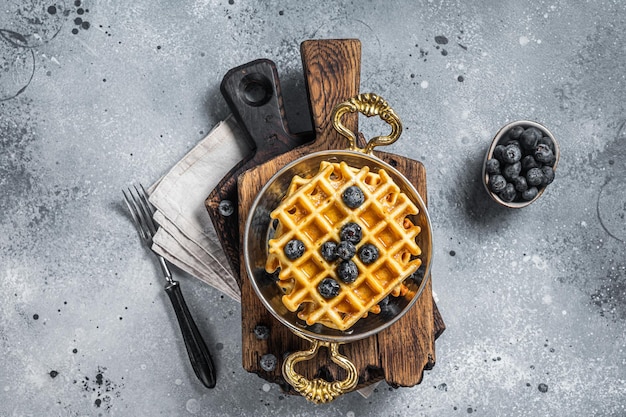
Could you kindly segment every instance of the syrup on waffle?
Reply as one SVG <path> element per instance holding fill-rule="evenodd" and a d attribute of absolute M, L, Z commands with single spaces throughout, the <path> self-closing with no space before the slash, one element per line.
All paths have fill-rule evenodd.
<path fill-rule="evenodd" d="M 394 296 L 404 295 L 408 290 L 401 282 L 419 268 L 421 250 L 415 240 L 421 229 L 410 220 L 409 216 L 418 214 L 418 208 L 400 189 L 384 169 L 380 169 L 377 173 L 371 172 L 368 166 L 358 169 L 349 166 L 344 162 L 338 163 L 322 162 L 317 174 L 309 178 L 294 176 L 283 201 L 270 215 L 277 223 L 274 237 L 270 239 L 266 270 L 271 273 L 278 271 L 278 284 L 284 292 L 282 299 L 283 304 L 309 325 L 319 323 L 334 329 L 347 330 L 369 312 L 378 313 L 380 309 L 378 303 L 390 294 Z M 361 227 L 363 237 L 356 245 L 357 250 L 364 244 L 373 244 L 380 254 L 374 262 L 366 264 L 357 255 L 352 258 L 358 269 L 358 275 L 352 283 L 343 282 L 337 271 L 338 261 L 331 262 L 325 259 L 320 252 L 320 247 L 329 240 L 339 244 L 341 228 L 348 223 L 355 223 Z M 350 186 L 357 186 L 364 194 L 364 202 L 356 208 L 347 207 L 342 198 L 343 192 Z M 338 283 L 338 293 L 325 297 L 320 292 L 319 283 L 328 278 Z M 295 239 L 304 244 L 304 252 L 295 257 L 285 254 L 285 245 Z"/>

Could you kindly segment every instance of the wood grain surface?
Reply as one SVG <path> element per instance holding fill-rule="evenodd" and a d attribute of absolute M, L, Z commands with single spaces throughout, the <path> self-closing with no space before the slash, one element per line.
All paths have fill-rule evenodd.
<path fill-rule="evenodd" d="M 331 127 L 331 112 L 335 105 L 359 94 L 360 60 L 360 42 L 356 40 L 321 40 L 302 42 L 301 51 L 316 137 L 314 141 L 280 155 L 241 174 L 238 181 L 240 218 L 246 218 L 253 201 L 264 184 L 284 165 L 302 156 L 316 151 L 330 149 L 344 149 L 348 142 Z M 432 288 L 429 280 L 421 297 L 407 314 L 392 326 L 377 335 L 355 342 L 343 345 L 340 350 L 353 361 L 359 372 L 359 388 L 384 378 L 391 386 L 413 386 L 421 381 L 424 369 L 429 369 L 435 364 L 435 352 L 434 341 L 446 328 L 432 298 Z M 309 348 L 308 342 L 296 336 L 272 316 L 263 305 L 251 286 L 244 267 L 240 269 L 242 285 L 242 335 L 243 365 L 246 370 L 257 373 L 266 380 L 280 384 L 289 391 L 281 374 L 282 359 L 286 353 Z M 377 155 L 404 174 L 414 185 L 425 201 L 427 196 L 426 173 L 423 165 L 417 161 L 391 154 L 376 152 Z M 330 380 L 343 378 L 343 371 L 331 364 L 323 350 L 316 360 L 299 364 L 298 371 L 309 378 L 320 377 Z M 272 354 L 278 358 L 279 364 L 274 371 L 264 371 L 258 363 L 264 354 Z M 357 131 L 358 124 L 358 114 L 351 114 L 342 119 L 347 128 Z M 258 324 L 270 328 L 270 338 L 260 340 L 253 331 Z M 245 226 L 242 222 L 239 236 L 243 236 Z"/>

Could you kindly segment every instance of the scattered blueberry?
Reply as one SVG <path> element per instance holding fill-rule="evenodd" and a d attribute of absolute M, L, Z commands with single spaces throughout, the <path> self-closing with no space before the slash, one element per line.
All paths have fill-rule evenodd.
<path fill-rule="evenodd" d="M 343 282 L 347 284 L 351 283 L 355 281 L 358 275 L 358 269 L 356 265 L 353 261 L 349 260 L 347 261 L 343 261 L 338 265 L 337 272 L 338 276 Z"/>
<path fill-rule="evenodd" d="M 336 297 L 340 291 L 340 285 L 334 279 L 330 278 L 324 278 L 318 286 L 318 291 L 322 297 L 328 299 Z"/>
<path fill-rule="evenodd" d="M 521 192 L 522 192 L 528 189 L 528 185 L 525 177 L 521 176 L 516 176 L 518 177 L 513 178 L 511 182 L 514 186 L 516 191 Z"/>
<path fill-rule="evenodd" d="M 351 222 L 344 225 L 341 230 L 340 235 L 341 240 L 350 242 L 356 245 L 356 244 L 360 242 L 362 238 L 362 230 L 360 226 L 355 223 Z"/>
<path fill-rule="evenodd" d="M 502 172 L 502 174 L 507 180 L 511 181 L 513 178 L 518 177 L 521 171 L 521 163 L 522 162 L 518 161 L 512 164 L 507 164 L 504 168 Z"/>
<path fill-rule="evenodd" d="M 507 183 L 504 189 L 498 194 L 501 199 L 505 201 L 510 202 L 514 200 L 516 196 L 516 192 L 515 188 L 512 183 Z"/>
<path fill-rule="evenodd" d="M 533 186 L 522 192 L 521 195 L 522 199 L 526 201 L 529 201 L 533 199 L 537 196 L 538 192 L 538 188 Z"/>
<path fill-rule="evenodd" d="M 534 152 L 534 156 L 537 161 L 544 164 L 553 164 L 555 159 L 554 154 L 550 148 L 550 147 L 544 144 L 540 144 L 536 146 Z"/>
<path fill-rule="evenodd" d="M 499 193 L 501 191 L 505 188 L 507 183 L 505 178 L 501 175 L 497 174 L 495 175 L 491 175 L 489 178 L 489 186 L 491 190 L 495 193 Z"/>
<path fill-rule="evenodd" d="M 231 216 L 234 212 L 235 208 L 233 204 L 230 200 L 221 200 L 218 206 L 218 211 L 221 215 L 226 217 Z"/>
<path fill-rule="evenodd" d="M 360 249 L 358 255 L 360 260 L 365 264 L 370 264 L 376 261 L 379 256 L 379 252 L 376 246 L 370 243 L 365 243 Z"/>
<path fill-rule="evenodd" d="M 259 363 L 261 367 L 264 371 L 270 372 L 275 370 L 277 365 L 277 358 L 272 354 L 265 354 L 260 358 Z"/>
<path fill-rule="evenodd" d="M 351 242 L 345 241 L 341 241 L 337 246 L 336 251 L 336 255 L 340 258 L 344 260 L 349 260 L 355 255 L 356 251 L 356 247 Z"/>
<path fill-rule="evenodd" d="M 554 169 L 550 166 L 544 166 L 541 168 L 543 175 L 543 179 L 541 184 L 542 186 L 546 186 L 552 183 L 554 179 L 555 175 Z"/>
<path fill-rule="evenodd" d="M 270 330 L 266 325 L 263 325 L 259 324 L 255 326 L 254 331 L 255 337 L 259 340 L 265 340 L 269 338 Z"/>
<path fill-rule="evenodd" d="M 503 162 L 507 163 L 508 164 L 512 164 L 520 160 L 522 156 L 522 154 L 521 150 L 518 145 L 512 144 L 511 145 L 507 145 L 503 154 L 502 157 Z"/>
<path fill-rule="evenodd" d="M 304 253 L 305 247 L 303 242 L 297 239 L 292 239 L 285 245 L 284 250 L 285 254 L 290 260 L 294 260 L 300 258 Z"/>
<path fill-rule="evenodd" d="M 486 161 L 486 170 L 488 174 L 500 174 L 500 163 L 497 159 L 493 158 Z"/>
<path fill-rule="evenodd" d="M 362 205 L 365 197 L 363 191 L 359 187 L 355 186 L 349 186 L 344 192 L 342 196 L 343 201 L 348 207 L 352 208 L 356 208 Z"/>
<path fill-rule="evenodd" d="M 332 241 L 328 241 L 328 242 L 323 243 L 320 249 L 321 255 L 326 261 L 331 262 L 335 261 L 338 257 L 336 250 L 337 250 L 337 245 L 336 243 Z"/>
<path fill-rule="evenodd" d="M 528 185 L 533 186 L 537 186 L 541 184 L 543 180 L 543 173 L 541 169 L 539 168 L 532 168 L 528 170 L 526 174 L 526 178 Z"/>

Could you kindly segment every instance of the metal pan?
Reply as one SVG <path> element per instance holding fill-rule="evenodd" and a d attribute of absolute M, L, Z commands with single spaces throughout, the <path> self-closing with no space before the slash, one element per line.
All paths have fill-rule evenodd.
<path fill-rule="evenodd" d="M 297 159 L 279 170 L 260 191 L 253 203 L 246 222 L 243 241 L 244 261 L 252 286 L 266 308 L 283 324 L 296 334 L 312 342 L 311 350 L 291 353 L 283 363 L 283 375 L 289 384 L 309 400 L 315 402 L 328 402 L 354 388 L 358 381 L 356 367 L 344 356 L 339 354 L 338 346 L 374 335 L 389 327 L 407 312 L 418 299 L 429 278 L 432 258 L 432 229 L 426 205 L 414 186 L 398 171 L 374 155 L 373 151 L 376 146 L 389 145 L 399 138 L 402 128 L 399 118 L 383 99 L 374 94 L 362 94 L 336 106 L 333 112 L 333 125 L 349 142 L 349 149 L 344 150 L 316 152 Z M 267 258 L 268 242 L 274 231 L 269 213 L 280 204 L 294 175 L 306 176 L 317 174 L 321 161 L 338 162 L 345 161 L 350 167 L 361 168 L 367 165 L 373 173 L 384 169 L 405 194 L 415 203 L 420 212 L 410 219 L 422 229 L 416 240 L 422 251 L 421 258 L 424 269 L 423 278 L 406 277 L 404 283 L 409 289 L 406 296 L 389 297 L 389 301 L 379 314 L 369 314 L 345 332 L 319 325 L 308 326 L 284 306 L 281 300 L 282 291 L 264 270 Z M 293 370 L 296 363 L 313 358 L 321 345 L 329 348 L 331 360 L 347 371 L 347 377 L 341 381 L 328 382 L 321 379 L 309 380 Z M 392 131 L 389 135 L 376 137 L 370 140 L 364 149 L 359 149 L 356 144 L 356 135 L 345 128 L 341 122 L 343 114 L 359 112 L 369 117 L 376 115 L 391 125 Z"/>

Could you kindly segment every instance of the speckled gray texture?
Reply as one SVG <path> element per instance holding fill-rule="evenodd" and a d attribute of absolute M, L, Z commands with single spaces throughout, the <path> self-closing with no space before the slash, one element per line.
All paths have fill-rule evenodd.
<path fill-rule="evenodd" d="M 159 1 L 4 1 L 0 10 L 0 352 L 0 416 L 284 415 L 399 416 L 431 415 L 538 416 L 626 416 L 626 146 L 626 11 L 621 1 L 478 1 L 326 2 L 217 0 Z M 214 354 L 218 370 L 217 389 L 207 391 L 195 379 L 155 262 L 142 246 L 122 205 L 120 189 L 135 182 L 153 183 L 229 112 L 218 90 L 225 71 L 259 57 L 277 62 L 293 130 L 308 129 L 299 47 L 303 39 L 358 36 L 363 44 L 361 91 L 376 91 L 391 103 L 407 129 L 391 151 L 423 161 L 428 171 L 429 204 L 436 238 L 433 286 L 447 329 L 437 343 L 437 364 L 417 387 L 394 390 L 382 383 L 368 400 L 352 393 L 327 406 L 314 406 L 241 369 L 240 306 L 192 277 L 176 271 L 191 309 Z M 546 125 L 559 140 L 562 154 L 555 181 L 537 202 L 517 212 L 499 207 L 488 199 L 479 180 L 480 165 L 490 141 L 501 126 L 516 119 L 531 119 Z M 366 119 L 362 125 L 367 135 L 380 127 Z"/>

